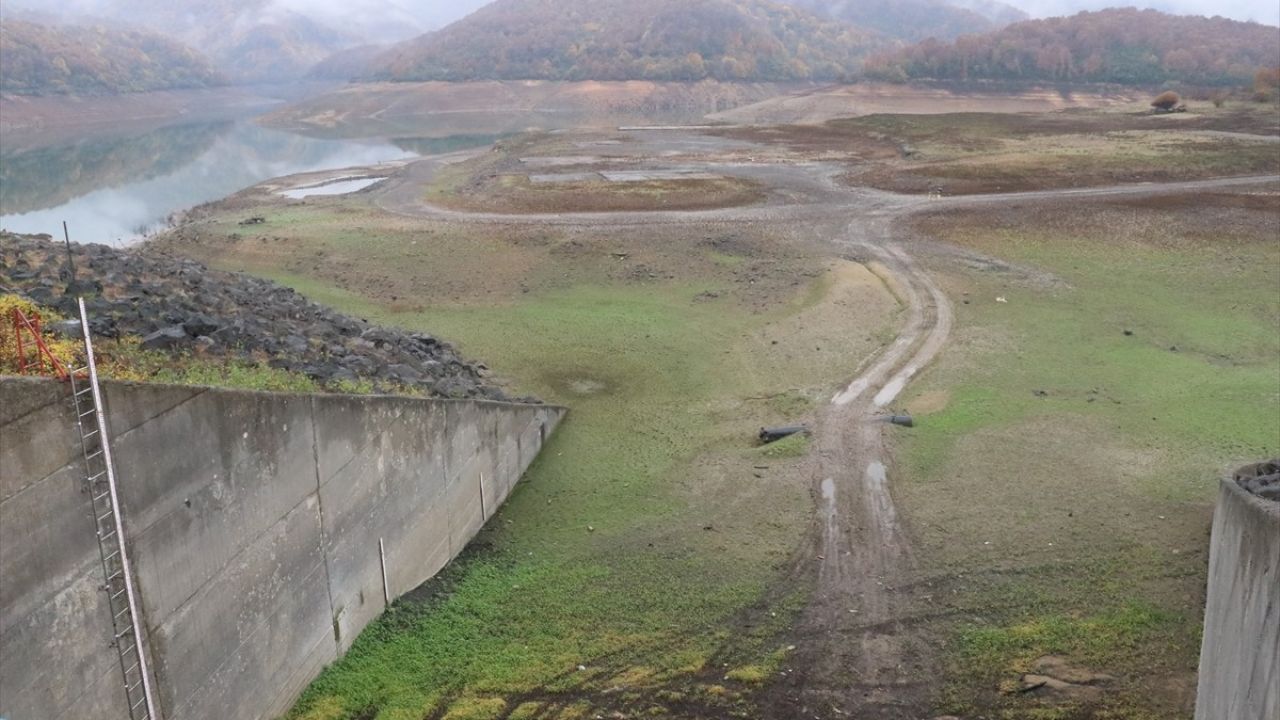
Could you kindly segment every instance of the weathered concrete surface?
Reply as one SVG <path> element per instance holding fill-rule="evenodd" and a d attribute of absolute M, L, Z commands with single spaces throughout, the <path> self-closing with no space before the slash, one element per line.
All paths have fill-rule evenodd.
<path fill-rule="evenodd" d="M 1196 720 L 1270 720 L 1280 717 L 1280 503 L 1265 500 L 1243 490 L 1233 478 L 1223 480 L 1213 522 L 1204 633 L 1200 663 Z"/>
<path fill-rule="evenodd" d="M 379 547 L 385 548 L 386 588 L 392 600 L 425 581 L 457 555 L 505 499 L 564 413 L 560 408 L 502 403 L 324 395 L 310 396 L 109 383 L 104 388 L 128 530 L 163 715 L 170 720 L 233 720 L 272 717 L 284 711 L 319 670 L 347 649 L 363 627 L 385 609 Z M 127 718 L 105 600 L 89 498 L 83 493 L 78 438 L 65 387 L 55 382 L 0 377 L 0 710 L 7 720 Z"/>
<path fill-rule="evenodd" d="M 110 615 L 104 594 L 99 591 L 102 574 L 89 497 L 84 493 L 80 467 L 70 463 L 79 456 L 79 442 L 65 405 L 66 391 L 59 383 L 25 383 L 21 392 L 9 392 L 10 385 L 0 385 L 0 715 L 11 719 L 36 718 L 129 717 L 120 684 L 120 667 L 111 642 Z"/>

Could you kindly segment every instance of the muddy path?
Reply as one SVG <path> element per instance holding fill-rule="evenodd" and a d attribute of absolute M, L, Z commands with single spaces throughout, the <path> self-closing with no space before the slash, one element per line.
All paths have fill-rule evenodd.
<path fill-rule="evenodd" d="M 926 641 L 906 620 L 911 602 L 901 590 L 912 568 L 910 544 L 897 513 L 889 485 L 893 464 L 885 439 L 892 427 L 885 419 L 911 378 L 929 364 L 944 347 L 953 323 L 951 304 L 929 275 L 903 250 L 895 236 L 896 214 L 865 216 L 851 223 L 838 245 L 876 270 L 907 310 L 907 319 L 899 335 L 849 385 L 835 394 L 821 413 L 815 432 L 819 507 L 815 539 L 818 564 L 817 588 L 796 629 L 797 651 L 791 664 L 795 671 L 765 699 L 769 718 L 817 717 L 921 718 L 931 699 L 931 654 Z"/>
<path fill-rule="evenodd" d="M 471 223 L 569 226 L 597 228 L 633 225 L 727 223 L 807 223 L 836 218 L 846 229 L 830 241 L 834 252 L 871 267 L 903 306 L 906 320 L 896 339 L 870 358 L 848 358 L 851 379 L 820 411 L 814 434 L 815 455 L 813 485 L 816 510 L 809 542 L 797 552 L 796 573 L 802 581 L 817 580 L 812 598 L 793 631 L 795 647 L 786 676 L 770 685 L 760 696 L 764 716 L 777 719 L 812 718 L 928 719 L 936 688 L 935 648 L 910 618 L 928 610 L 926 601 L 908 589 L 913 569 L 912 548 L 893 500 L 894 463 L 887 445 L 893 427 L 885 421 L 913 378 L 944 349 L 953 324 L 952 306 L 938 285 L 910 254 L 903 221 L 916 213 L 1032 201 L 1151 195 L 1222 189 L 1280 180 L 1276 175 L 962 197 L 908 196 L 873 190 L 841 187 L 832 181 L 836 168 L 819 164 L 745 166 L 708 162 L 705 167 L 795 190 L 800 202 L 718 210 L 541 214 L 472 213 L 433 206 L 423 200 L 423 187 L 443 165 L 460 159 L 454 156 L 414 162 L 377 189 L 373 201 L 380 208 L 396 214 Z"/>

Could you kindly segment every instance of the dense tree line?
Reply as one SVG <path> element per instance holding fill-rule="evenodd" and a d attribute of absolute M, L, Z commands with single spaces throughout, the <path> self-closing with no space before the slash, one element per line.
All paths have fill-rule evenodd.
<path fill-rule="evenodd" d="M 447 28 L 399 45 L 375 62 L 368 76 L 373 79 L 410 80 L 462 80 L 485 79 L 615 80 L 634 79 L 691 81 L 712 78 L 722 80 L 775 80 L 839 79 L 857 70 L 861 58 L 878 43 L 870 32 L 820 19 L 803 10 L 758 0 L 499 0 Z"/>
<path fill-rule="evenodd" d="M 62 94 L 111 94 L 167 89 L 207 87 L 221 83 L 220 77 L 206 58 L 189 47 L 151 32 L 79 26 L 49 26 L 28 22 L 7 20 L 0 24 L 0 92 L 29 95 Z"/>
<path fill-rule="evenodd" d="M 1137 85 L 1155 85 L 1171 81 L 1205 85 L 1249 84 L 1260 67 L 1280 66 L 1280 45 L 1277 28 L 1214 17 L 1175 16 L 1156 11 L 1128 8 L 1079 13 L 1073 16 L 1021 22 L 992 33 L 961 37 L 950 43 L 931 40 L 869 58 L 865 70 L 869 77 L 888 80 L 929 79 L 962 80 L 977 79 L 1115 83 Z"/>
<path fill-rule="evenodd" d="M 1008 23 L 994 21 L 976 11 L 954 6 L 943 0 L 783 0 L 791 4 L 809 10 L 820 16 L 841 21 L 880 33 L 888 37 L 917 42 L 929 38 L 949 40 L 959 36 L 993 30 Z M 1016 8 L 1007 9 L 1017 14 Z"/>
<path fill-rule="evenodd" d="M 344 27 L 334 27 L 305 12 L 291 10 L 277 0 L 78 0 L 81 6 L 113 27 L 136 28 L 156 32 L 200 50 L 224 76 L 234 83 L 280 82 L 302 77 L 314 65 L 335 52 L 357 44 L 360 36 Z M 56 18 L 56 8 L 48 15 Z"/>

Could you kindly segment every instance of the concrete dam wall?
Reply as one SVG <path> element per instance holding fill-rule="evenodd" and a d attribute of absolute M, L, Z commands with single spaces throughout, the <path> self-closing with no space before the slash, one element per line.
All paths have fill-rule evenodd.
<path fill-rule="evenodd" d="M 503 502 L 565 413 L 558 407 L 489 402 L 324 395 L 285 395 L 201 388 L 106 383 L 104 390 L 123 510 L 159 703 L 167 720 L 238 720 L 279 716 L 322 668 L 343 654 L 361 630 L 385 609 L 384 585 L 392 600 L 430 578 L 457 555 Z M 116 720 L 129 717 L 103 581 L 91 502 L 86 490 L 78 433 L 66 386 L 54 381 L 0 378 L 0 715 L 8 720 Z"/>
<path fill-rule="evenodd" d="M 1242 488 L 1238 477 L 1223 480 L 1213 521 L 1204 632 L 1200 662 L 1196 715 L 1197 720 L 1269 720 L 1280 717 L 1280 502 L 1265 499 Z"/>

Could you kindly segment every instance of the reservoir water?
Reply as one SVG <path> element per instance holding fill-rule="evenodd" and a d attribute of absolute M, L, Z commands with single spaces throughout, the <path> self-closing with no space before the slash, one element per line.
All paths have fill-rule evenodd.
<path fill-rule="evenodd" d="M 267 179 L 296 173 L 366 165 L 491 143 L 494 137 L 422 138 L 354 140 L 319 139 L 261 127 L 249 119 L 171 126 L 136 133 L 82 138 L 70 143 L 20 148 L 12 137 L 0 144 L 0 228 L 19 233 L 46 233 L 61 239 L 63 221 L 67 221 L 73 242 L 123 244 L 166 226 L 171 214 L 230 194 Z"/>
<path fill-rule="evenodd" d="M 380 181 L 384 178 L 352 178 L 348 179 L 341 179 L 320 185 L 300 187 L 288 190 L 281 191 L 280 194 L 293 199 L 304 199 L 308 197 L 348 194 L 366 188 Z"/>

